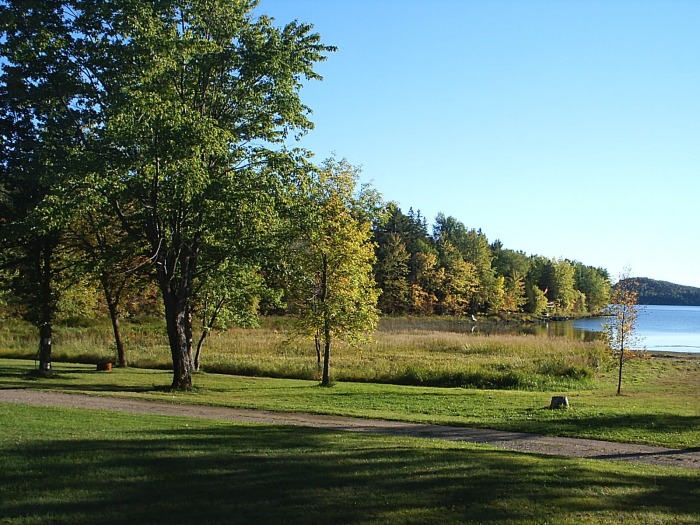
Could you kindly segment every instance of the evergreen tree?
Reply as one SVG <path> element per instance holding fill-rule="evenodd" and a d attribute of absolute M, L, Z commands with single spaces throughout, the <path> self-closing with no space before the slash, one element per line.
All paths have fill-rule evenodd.
<path fill-rule="evenodd" d="M 377 260 L 375 274 L 378 286 L 382 291 L 379 302 L 379 307 L 382 312 L 390 314 L 398 314 L 403 313 L 408 309 L 409 291 L 409 285 L 408 281 L 410 256 L 400 235 L 393 232 L 387 235 L 384 244 L 379 246 L 377 252 Z"/>

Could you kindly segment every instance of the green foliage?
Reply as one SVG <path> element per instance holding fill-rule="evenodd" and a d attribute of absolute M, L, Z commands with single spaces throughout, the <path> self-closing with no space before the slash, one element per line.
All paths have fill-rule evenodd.
<path fill-rule="evenodd" d="M 377 248 L 377 262 L 375 266 L 375 276 L 378 286 L 382 291 L 379 301 L 379 307 L 382 311 L 392 315 L 406 312 L 409 299 L 409 284 L 408 280 L 410 256 L 402 239 L 399 234 L 392 232 L 387 235 L 385 243 Z"/>
<path fill-rule="evenodd" d="M 638 291 L 639 295 L 638 300 L 639 304 L 662 305 L 700 306 L 700 288 L 679 285 L 667 282 L 644 278 L 634 278 L 638 286 Z M 618 285 L 624 285 L 624 281 Z"/>
<path fill-rule="evenodd" d="M 595 268 L 578 263 L 575 263 L 575 288 L 585 295 L 587 310 L 591 313 L 596 314 L 602 312 L 607 305 L 610 298 L 611 289 L 611 285 L 607 271 L 599 268 Z"/>
<path fill-rule="evenodd" d="M 57 304 L 56 321 L 65 323 L 78 322 L 82 320 L 91 319 L 104 315 L 104 307 L 103 298 L 97 288 L 95 283 L 87 279 L 83 279 L 78 282 L 73 284 L 61 293 L 60 298 Z"/>
<path fill-rule="evenodd" d="M 536 316 L 544 316 L 547 312 L 548 301 L 544 291 L 535 285 L 531 285 L 527 290 L 528 295 L 527 300 L 527 311 Z"/>
<path fill-rule="evenodd" d="M 359 171 L 345 160 L 327 159 L 318 173 L 318 179 L 310 186 L 307 200 L 305 222 L 301 227 L 300 236 L 291 250 L 289 267 L 294 269 L 289 293 L 298 318 L 298 332 L 324 343 L 323 382 L 327 386 L 330 382 L 329 362 L 331 344 L 334 339 L 352 342 L 364 339 L 376 329 L 378 318 L 376 307 L 378 294 L 372 272 L 375 255 L 372 240 L 371 220 L 376 217 L 379 203 L 374 192 L 363 187 L 358 194 L 356 188 Z"/>
<path fill-rule="evenodd" d="M 27 176 L 38 182 L 41 190 L 24 208 L 41 219 L 45 244 L 24 242 L 25 246 L 45 246 L 37 256 L 52 279 L 62 220 L 78 211 L 75 199 L 67 199 L 73 206 L 42 206 L 62 203 L 61 194 L 90 187 L 110 208 L 115 221 L 147 259 L 163 298 L 174 369 L 173 384 L 185 389 L 191 385 L 189 356 L 190 318 L 195 284 L 216 273 L 219 266 L 232 259 L 253 266 L 280 227 L 277 207 L 284 188 L 299 170 L 304 154 L 283 147 L 290 134 L 300 135 L 313 126 L 299 94 L 303 81 L 320 78 L 312 67 L 334 48 L 323 45 L 309 25 L 293 22 L 277 29 L 269 17 L 252 15 L 257 3 L 200 0 L 183 4 L 179 2 L 77 1 L 51 2 L 31 10 L 22 2 L 7 1 L 2 7 L 4 47 L 2 107 L 11 118 L 4 119 L 3 137 L 6 147 L 2 184 L 11 194 L 14 186 L 29 194 Z M 57 299 L 49 291 L 44 294 L 41 322 L 46 324 Z M 12 185 L 21 174 L 23 182 Z"/>

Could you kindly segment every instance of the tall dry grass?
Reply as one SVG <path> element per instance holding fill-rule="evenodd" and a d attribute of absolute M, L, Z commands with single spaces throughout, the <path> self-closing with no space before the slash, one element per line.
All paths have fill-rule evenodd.
<path fill-rule="evenodd" d="M 602 343 L 577 341 L 569 338 L 511 334 L 489 335 L 470 332 L 465 324 L 451 319 L 431 318 L 382 319 L 373 340 L 355 347 L 337 341 L 332 350 L 331 369 L 334 380 L 437 386 L 489 388 L 536 389 L 584 386 L 593 380 L 597 368 L 607 363 L 608 357 Z M 203 371 L 256 376 L 314 379 L 319 373 L 313 341 L 293 338 L 289 320 L 284 318 L 265 318 L 258 329 L 235 328 L 212 334 L 206 342 L 201 359 Z M 113 358 L 114 350 L 109 323 L 101 321 L 82 326 L 61 326 L 55 330 L 54 360 L 89 362 Z M 157 320 L 124 323 L 124 337 L 131 367 L 164 368 L 170 366 L 170 355 L 162 322 Z M 0 327 L 0 355 L 8 357 L 32 357 L 36 343 L 35 331 L 22 323 L 4 322 Z"/>

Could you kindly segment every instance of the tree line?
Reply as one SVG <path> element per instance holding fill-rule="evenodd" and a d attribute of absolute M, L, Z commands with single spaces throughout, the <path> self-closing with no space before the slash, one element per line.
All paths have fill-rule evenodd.
<path fill-rule="evenodd" d="M 453 217 L 438 213 L 430 233 L 425 217 L 409 208 L 407 215 L 396 204 L 389 204 L 385 221 L 375 225 L 375 237 L 377 244 L 376 278 L 382 293 L 379 299 L 379 307 L 385 314 L 458 315 L 484 313 L 527 313 L 537 316 L 564 316 L 598 314 L 607 306 L 610 295 L 610 278 L 607 270 L 564 259 L 551 259 L 505 248 L 499 240 L 490 243 L 482 230 L 469 228 Z"/>
<path fill-rule="evenodd" d="M 39 329 L 39 371 L 50 374 L 53 324 L 75 288 L 100 290 L 111 319 L 120 364 L 127 364 L 119 323 L 128 308 L 154 307 L 164 316 L 173 366 L 173 388 L 190 389 L 206 337 L 214 327 L 225 323 L 254 324 L 259 311 L 293 313 L 298 334 L 315 341 L 325 385 L 330 383 L 330 348 L 334 339 L 358 340 L 374 329 L 379 314 L 461 315 L 466 313 L 527 311 L 533 314 L 598 311 L 610 293 L 607 273 L 572 261 L 543 259 L 506 249 L 451 217 L 438 216 L 431 235 L 421 214 L 403 214 L 396 205 L 383 203 L 377 192 L 359 183 L 359 170 L 345 160 L 328 159 L 319 164 L 296 143 L 313 125 L 300 93 L 305 82 L 322 79 L 313 68 L 336 49 L 324 44 L 309 24 L 294 22 L 278 27 L 271 18 L 256 14 L 257 1 L 210 0 L 143 2 L 125 0 L 0 0 L 0 248 L 1 301 L 11 304 Z"/>

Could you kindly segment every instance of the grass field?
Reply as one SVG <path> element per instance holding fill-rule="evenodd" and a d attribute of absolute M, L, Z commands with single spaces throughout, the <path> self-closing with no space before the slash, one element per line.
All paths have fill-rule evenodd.
<path fill-rule="evenodd" d="M 700 472 L 692 470 L 520 454 L 476 445 L 288 427 L 245 425 L 216 421 L 0 404 L 0 524 L 243 523 L 307 523 L 692 524 L 700 522 Z M 700 447 L 700 360 L 698 356 L 650 357 L 628 362 L 622 396 L 615 396 L 615 372 L 601 348 L 592 343 L 520 336 L 473 336 L 459 332 L 459 326 L 403 322 L 380 331 L 373 346 L 340 348 L 333 356 L 337 382 L 331 389 L 317 386 L 314 352 L 300 343 L 288 344 L 284 321 L 271 320 L 260 330 L 233 330 L 212 339 L 205 358 L 210 370 L 195 375 L 193 392 L 170 392 L 167 352 L 154 323 L 128 324 L 130 363 L 140 365 L 99 373 L 93 363 L 110 356 L 109 335 L 104 326 L 60 327 L 56 337 L 54 378 L 33 378 L 33 356 L 35 331 L 16 323 L 0 324 L 0 388 L 32 388 L 225 406 L 322 413 L 484 427 L 682 447 Z M 483 380 L 514 371 L 528 381 L 475 388 L 392 385 L 411 366 L 415 377 L 450 378 L 466 370 Z M 567 410 L 547 410 L 550 396 L 566 394 L 573 405 Z M 216 370 L 252 371 L 266 377 L 216 374 Z M 591 371 L 583 374 L 559 374 L 569 366 Z M 344 372 L 365 365 L 367 378 Z"/>
<path fill-rule="evenodd" d="M 0 405 L 0 487 L 0 523 L 16 525 L 45 524 L 77 524 L 282 523 L 342 523 L 587 524 L 696 524 L 700 515 L 700 473 L 679 469 L 520 454 L 472 445 L 396 437 L 361 435 L 316 429 L 245 425 L 214 421 L 81 410 Z"/>
<path fill-rule="evenodd" d="M 614 374 L 601 380 L 597 389 L 570 391 L 534 391 L 420 387 L 364 383 L 338 383 L 332 388 L 319 387 L 316 381 L 233 376 L 204 373 L 197 374 L 193 392 L 173 392 L 167 389 L 171 375 L 168 371 L 130 368 L 99 372 L 91 365 L 55 363 L 56 378 L 36 379 L 28 375 L 34 364 L 30 361 L 0 359 L 0 388 L 39 388 L 223 406 L 343 415 L 482 427 L 576 437 L 584 437 L 686 448 L 700 446 L 700 409 L 698 405 L 698 391 L 683 390 L 683 385 L 698 381 L 698 361 L 681 362 L 662 359 L 630 363 L 630 386 L 625 396 L 614 395 Z M 550 410 L 546 408 L 553 394 L 567 394 L 572 405 L 568 410 Z"/>
<path fill-rule="evenodd" d="M 635 359 L 625 365 L 623 396 L 615 395 L 616 369 L 599 344 L 556 338 L 528 336 L 476 336 L 465 334 L 458 323 L 431 319 L 389 320 L 369 347 L 337 349 L 332 358 L 337 384 L 331 389 L 319 388 L 315 379 L 315 355 L 308 345 L 288 342 L 286 319 L 268 319 L 262 328 L 254 330 L 232 330 L 211 338 L 204 360 L 212 371 L 233 369 L 247 375 L 232 377 L 211 372 L 199 373 L 194 378 L 195 390 L 190 393 L 172 393 L 163 388 L 170 383 L 167 352 L 157 322 L 126 323 L 131 365 L 152 366 L 156 369 L 135 368 L 116 369 L 106 374 L 74 362 L 93 363 L 109 355 L 109 327 L 106 323 L 85 327 L 59 327 L 56 338 L 55 358 L 69 363 L 55 363 L 58 378 L 31 382 L 25 374 L 34 367 L 32 361 L 0 360 L 0 387 L 15 386 L 68 389 L 156 398 L 182 397 L 186 402 L 276 410 L 300 411 L 526 431 L 544 434 L 593 438 L 687 448 L 700 446 L 700 355 Z M 394 367 L 393 383 L 401 383 L 407 369 L 413 369 L 416 376 L 449 378 L 469 374 L 483 378 L 513 374 L 524 378 L 520 385 L 489 385 L 442 388 L 371 382 L 346 371 L 365 366 L 365 374 L 377 376 Z M 36 334 L 29 326 L 6 322 L 0 325 L 0 356 L 31 356 Z M 567 395 L 572 405 L 569 410 L 546 410 L 552 395 Z M 579 367 L 589 372 L 579 376 L 561 375 L 559 371 Z M 306 366 L 310 373 L 307 379 L 287 379 Z M 269 360 L 270 370 L 262 370 Z"/>

